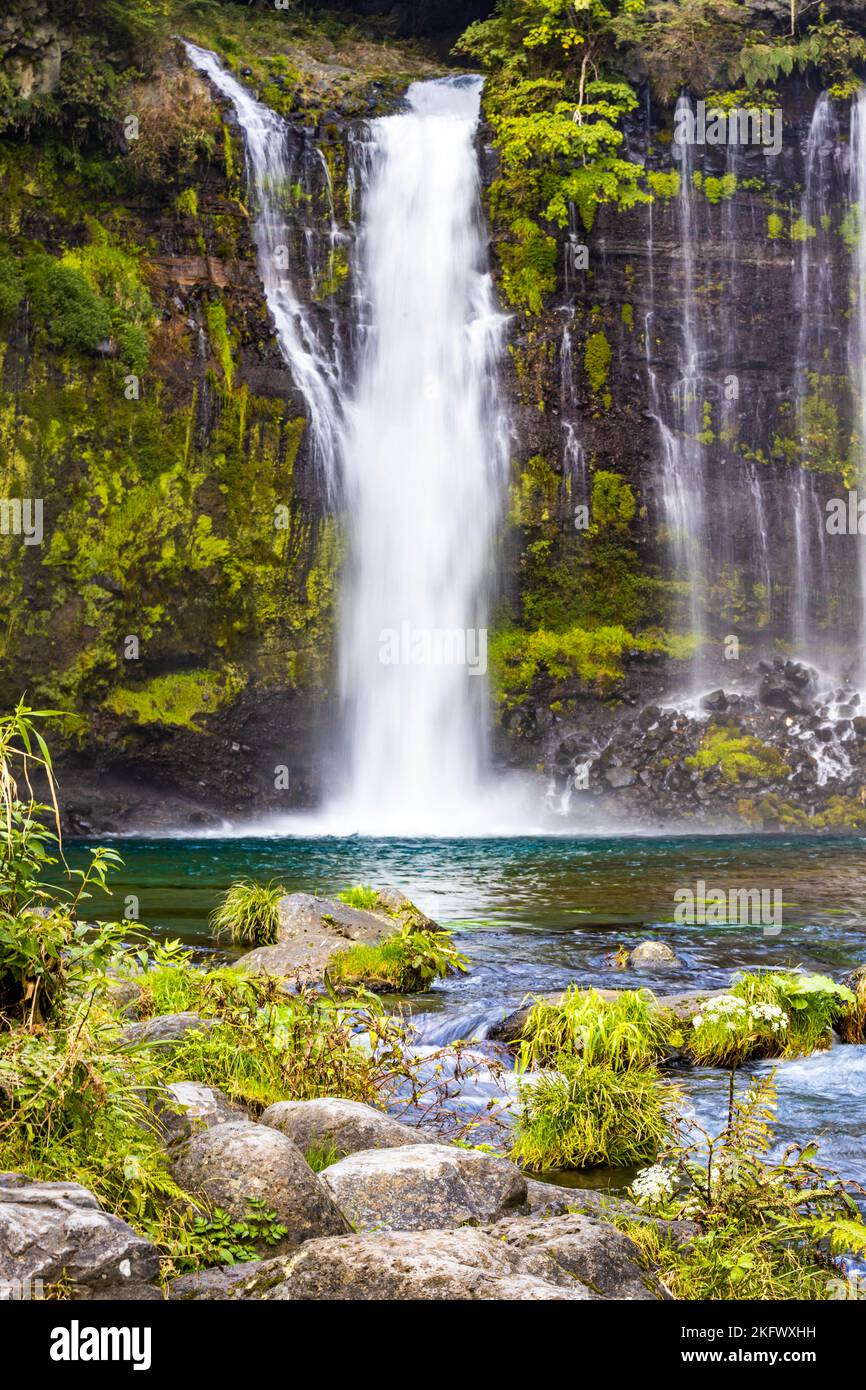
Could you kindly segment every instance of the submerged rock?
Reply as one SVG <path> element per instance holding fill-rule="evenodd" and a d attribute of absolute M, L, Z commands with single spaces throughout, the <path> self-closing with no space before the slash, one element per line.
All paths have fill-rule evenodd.
<path fill-rule="evenodd" d="M 338 1098 L 325 1098 L 303 1101 L 279 1101 L 266 1109 L 259 1122 L 279 1130 L 295 1143 L 302 1154 L 314 1147 L 333 1147 L 341 1158 L 360 1151 L 426 1144 L 427 1139 L 420 1131 L 402 1124 L 372 1107 L 355 1101 Z"/>
<path fill-rule="evenodd" d="M 633 967 L 677 965 L 683 965 L 682 961 L 665 942 L 653 940 L 647 940 L 638 944 L 628 955 L 628 964 Z"/>
<path fill-rule="evenodd" d="M 46 1284 L 69 1279 L 79 1299 L 118 1298 L 154 1299 L 162 1296 L 154 1285 L 160 1269 L 157 1249 L 118 1217 L 102 1210 L 96 1197 L 84 1187 L 73 1182 L 37 1182 L 22 1174 L 0 1173 L 0 1279 L 6 1283 L 41 1279 Z M 13 1296 L 0 1287 L 0 1299 Z"/>
<path fill-rule="evenodd" d="M 324 1170 L 321 1178 L 339 1206 L 358 1230 L 432 1230 L 469 1224 L 483 1224 L 526 1209 L 527 1197 L 526 1179 L 512 1162 L 499 1156 L 453 1146 L 426 1143 L 357 1153 Z"/>
<path fill-rule="evenodd" d="M 311 1238 L 344 1232 L 349 1225 L 327 1190 L 296 1147 L 286 1136 L 269 1127 L 242 1120 L 219 1124 L 193 1136 L 173 1164 L 173 1173 L 180 1186 L 193 1195 L 199 1193 L 240 1221 L 249 1215 L 249 1198 L 259 1198 L 276 1214 L 277 1220 L 288 1228 L 285 1238 L 271 1250 L 288 1250 Z"/>

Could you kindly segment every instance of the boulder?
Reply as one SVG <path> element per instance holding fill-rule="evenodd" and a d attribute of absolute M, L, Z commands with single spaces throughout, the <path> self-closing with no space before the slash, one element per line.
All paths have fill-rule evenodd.
<path fill-rule="evenodd" d="M 469 1300 L 584 1301 L 599 1297 L 542 1251 L 525 1254 L 499 1239 L 470 1227 L 457 1230 L 398 1231 L 308 1241 L 292 1258 L 283 1260 L 283 1277 L 278 1279 L 275 1264 L 234 1287 L 231 1297 L 280 1301 L 454 1301 Z"/>
<path fill-rule="evenodd" d="M 340 1158 L 361 1151 L 425 1144 L 426 1138 L 420 1131 L 402 1124 L 370 1106 L 355 1101 L 338 1098 L 324 1098 L 311 1100 L 278 1102 L 265 1109 L 259 1121 L 282 1132 L 306 1155 L 312 1148 L 335 1149 Z"/>
<path fill-rule="evenodd" d="M 250 1114 L 244 1107 L 233 1102 L 222 1091 L 197 1082 L 181 1081 L 169 1085 L 152 1100 L 151 1107 L 157 1118 L 159 1133 L 164 1143 L 170 1147 L 186 1141 L 195 1133 L 219 1124 L 250 1120 Z"/>
<path fill-rule="evenodd" d="M 665 942 L 654 940 L 647 940 L 638 944 L 628 955 L 628 964 L 633 967 L 649 967 L 681 965 L 682 961 Z"/>
<path fill-rule="evenodd" d="M 95 1196 L 83 1186 L 72 1182 L 38 1182 L 18 1173 L 1 1173 L 0 1178 L 0 1278 L 7 1282 L 42 1280 L 44 1285 L 68 1278 L 79 1298 L 153 1298 L 161 1296 L 155 1284 L 159 1271 L 158 1251 L 121 1219 L 102 1210 Z"/>
<path fill-rule="evenodd" d="M 298 975 L 306 981 L 319 981 L 333 953 L 347 949 L 357 942 L 372 944 L 399 929 L 399 922 L 384 914 L 358 910 L 337 901 L 298 892 L 280 899 L 278 935 L 276 944 L 251 950 L 236 963 L 236 968 L 248 973 L 265 972 L 276 975 Z"/>
<path fill-rule="evenodd" d="M 138 1023 L 131 1024 L 123 1030 L 123 1040 L 126 1046 L 135 1046 L 143 1044 L 157 1044 L 168 1047 L 184 1040 L 187 1034 L 194 1031 L 208 1031 L 218 1025 L 218 1020 L 202 1018 L 193 1011 L 174 1014 L 160 1015 Z"/>
<path fill-rule="evenodd" d="M 193 1195 L 200 1194 L 239 1220 L 248 1216 L 250 1198 L 261 1198 L 288 1230 L 280 1244 L 268 1248 L 275 1252 L 291 1249 L 311 1237 L 343 1233 L 349 1226 L 337 1205 L 295 1145 L 276 1129 L 246 1121 L 228 1121 L 194 1134 L 175 1159 L 172 1170 L 179 1185 Z"/>
<path fill-rule="evenodd" d="M 504 1157 L 442 1144 L 427 1143 L 356 1153 L 325 1169 L 320 1176 L 336 1202 L 357 1230 L 426 1230 L 453 1227 L 471 1223 L 480 1225 L 526 1209 L 526 1181 L 518 1168 Z"/>
<path fill-rule="evenodd" d="M 517 1217 L 501 1221 L 486 1228 L 489 1234 L 524 1256 L 546 1255 L 575 1278 L 608 1298 L 636 1300 L 658 1299 L 670 1297 L 657 1280 L 642 1268 L 636 1245 L 614 1226 L 587 1215 L 570 1213 L 554 1216 Z"/>

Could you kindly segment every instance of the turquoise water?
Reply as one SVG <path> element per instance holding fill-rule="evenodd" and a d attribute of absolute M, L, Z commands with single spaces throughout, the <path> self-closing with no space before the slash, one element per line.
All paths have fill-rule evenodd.
<path fill-rule="evenodd" d="M 242 877 L 279 881 L 287 891 L 311 891 L 327 895 L 356 882 L 400 887 L 436 920 L 451 926 L 471 966 L 469 974 L 444 981 L 411 1005 L 420 1041 L 428 1045 L 483 1036 L 491 1023 L 519 1005 L 527 993 L 562 988 L 572 981 L 598 985 L 647 985 L 664 992 L 727 984 L 733 969 L 758 965 L 799 965 L 836 976 L 866 961 L 866 841 L 861 837 L 833 839 L 731 836 L 691 838 L 412 840 L 333 839 L 134 839 L 115 843 L 125 863 L 113 880 L 113 898 L 92 901 L 90 915 L 121 918 L 128 895 L 138 898 L 140 921 L 156 934 L 180 937 L 203 953 L 214 951 L 207 916 L 230 881 Z M 866 1048 L 834 1047 L 830 1053 L 780 1066 L 780 1137 L 806 1139 L 824 1133 L 823 1156 L 849 1176 L 866 1182 Z M 675 892 L 703 880 L 711 888 L 779 889 L 783 921 L 778 935 L 768 935 L 759 927 L 684 926 L 674 922 Z M 616 971 L 605 958 L 620 945 L 629 946 L 655 935 L 674 947 L 683 964 L 657 971 Z M 710 1127 L 725 1113 L 726 1077 L 702 1071 L 685 1079 L 687 1105 Z M 80 867 L 86 856 L 85 844 L 68 846 L 69 863 Z"/>

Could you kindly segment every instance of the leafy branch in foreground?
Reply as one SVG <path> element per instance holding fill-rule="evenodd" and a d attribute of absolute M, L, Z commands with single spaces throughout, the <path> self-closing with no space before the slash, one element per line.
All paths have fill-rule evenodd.
<path fill-rule="evenodd" d="M 753 1078 L 742 1094 L 736 1094 L 731 1073 L 728 1121 L 722 1133 L 714 1137 L 690 1121 L 653 1167 L 639 1175 L 630 1192 L 637 1203 L 663 1217 L 695 1220 L 699 1232 L 685 1245 L 674 1246 L 659 1236 L 658 1228 L 620 1218 L 616 1219 L 659 1269 L 674 1297 L 698 1299 L 820 1299 L 829 1298 L 840 1273 L 839 1255 L 866 1251 L 866 1227 L 853 1194 L 864 1192 L 816 1162 L 817 1143 L 789 1146 L 777 1162 L 770 1157 L 776 1113 L 775 1074 Z"/>

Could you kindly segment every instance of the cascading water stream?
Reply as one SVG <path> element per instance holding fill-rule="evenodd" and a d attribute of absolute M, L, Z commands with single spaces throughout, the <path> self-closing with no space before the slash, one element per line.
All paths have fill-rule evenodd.
<path fill-rule="evenodd" d="M 850 202 L 857 211 L 857 238 L 854 257 L 854 301 L 849 340 L 849 366 L 855 403 L 855 435 L 857 452 L 859 499 L 866 497 L 866 88 L 862 88 L 853 108 L 851 117 Z M 862 692 L 866 690 L 866 537 L 858 532 L 856 539 L 860 609 L 858 651 L 852 679 Z"/>
<path fill-rule="evenodd" d="M 344 792 L 331 807 L 335 820 L 360 833 L 413 834 L 477 828 L 482 815 L 486 687 L 486 588 L 507 463 L 507 427 L 496 384 L 495 368 L 503 320 L 496 310 L 485 259 L 474 136 L 479 114 L 481 79 L 462 77 L 412 85 L 405 113 L 373 121 L 362 172 L 363 227 L 358 253 L 359 282 L 368 317 L 355 392 L 345 407 L 344 474 L 351 556 L 341 615 L 341 686 L 347 725 Z"/>
<path fill-rule="evenodd" d="M 662 450 L 660 477 L 661 506 L 674 571 L 687 585 L 686 615 L 690 632 L 699 640 L 703 634 L 702 596 L 704 583 L 704 503 L 700 445 L 696 438 L 703 428 L 699 387 L 699 344 L 695 310 L 694 147 L 687 142 L 680 146 L 680 179 L 676 202 L 681 261 L 680 320 L 681 338 L 678 350 L 678 382 L 664 394 L 652 363 L 652 345 L 654 306 L 650 308 L 646 328 L 647 364 L 652 412 L 659 427 Z M 682 95 L 675 110 L 678 125 L 685 109 L 690 109 L 689 97 Z M 692 682 L 700 684 L 701 664 L 698 654 L 692 664 Z"/>
<path fill-rule="evenodd" d="M 185 40 L 185 48 L 190 61 L 232 105 L 244 138 L 248 186 L 253 197 L 255 216 L 253 232 L 258 254 L 258 266 L 279 346 L 304 397 L 309 413 L 314 455 L 333 497 L 337 486 L 341 422 L 339 374 L 327 356 L 312 321 L 296 295 L 289 273 L 288 258 L 290 235 L 283 206 L 292 182 L 286 127 L 278 115 L 259 102 L 226 71 L 215 54 Z"/>

